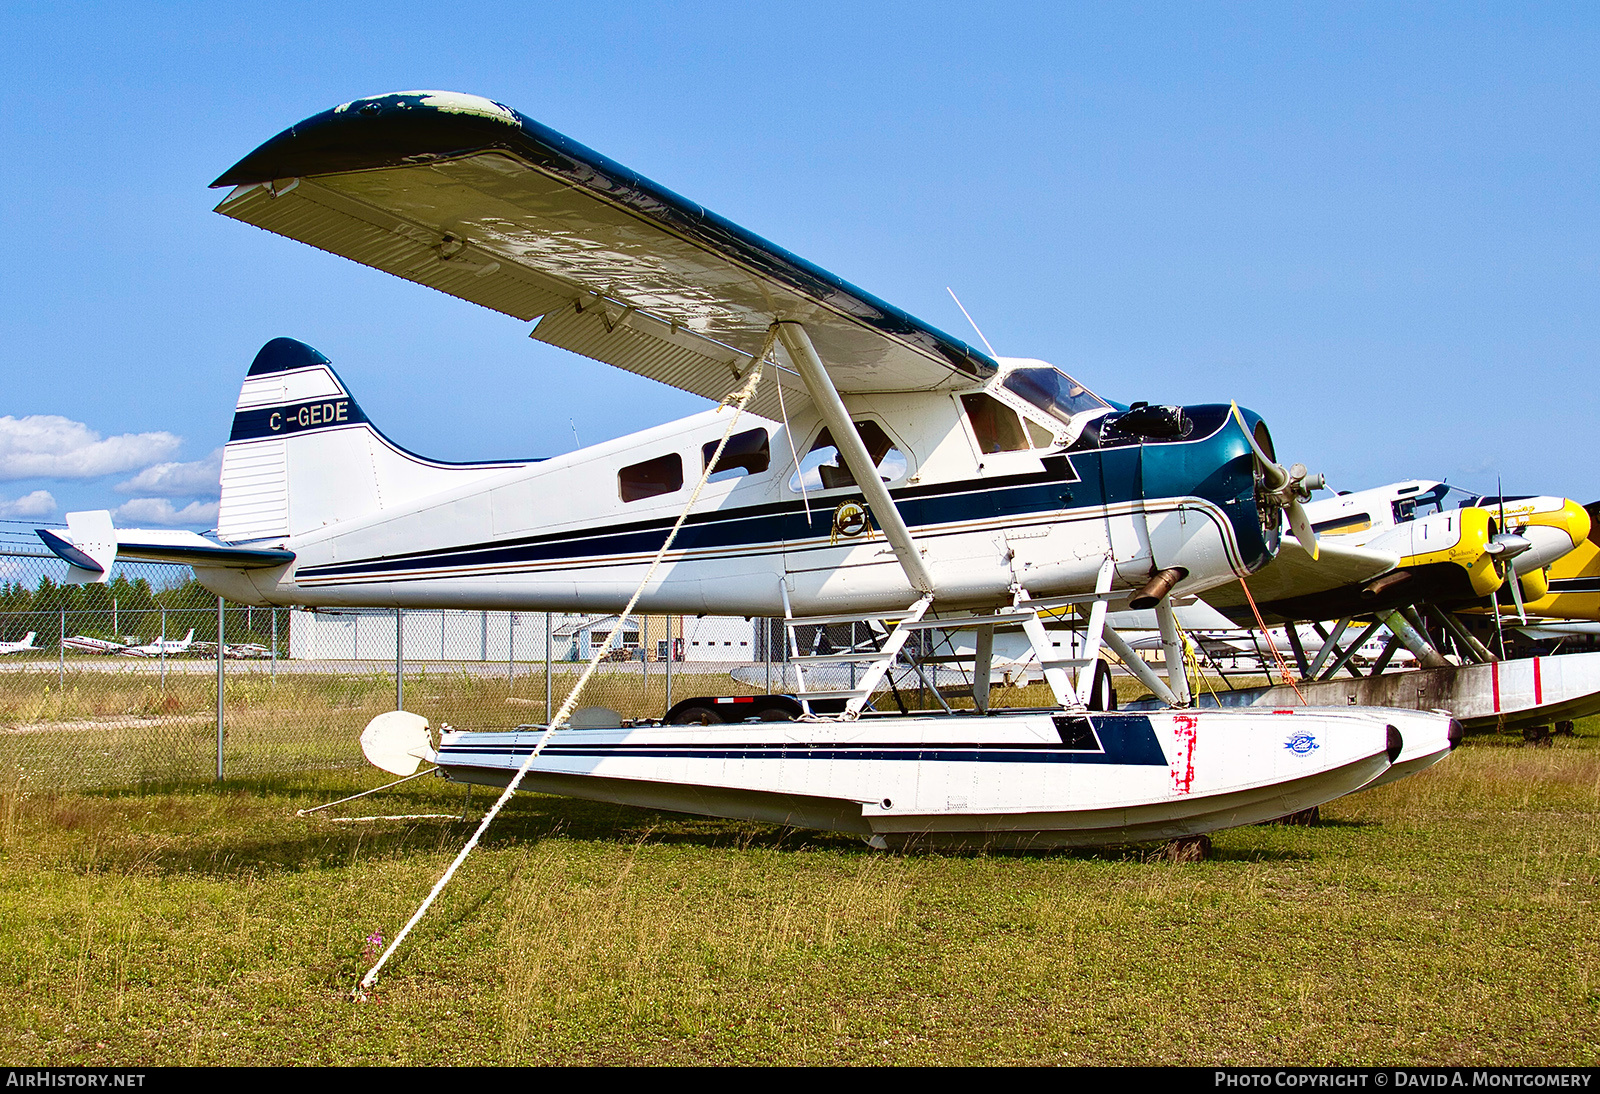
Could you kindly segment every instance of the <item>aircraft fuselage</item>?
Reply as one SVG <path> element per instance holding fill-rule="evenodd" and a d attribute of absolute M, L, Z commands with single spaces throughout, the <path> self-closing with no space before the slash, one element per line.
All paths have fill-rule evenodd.
<path fill-rule="evenodd" d="M 252 603 L 610 612 L 623 608 L 685 506 L 732 413 L 716 410 L 546 460 L 511 464 L 445 465 L 406 454 L 371 426 L 318 354 L 276 370 L 253 367 L 225 456 L 222 537 L 235 543 L 280 543 L 297 555 L 289 566 L 243 571 L 196 567 L 201 582 L 230 599 Z M 1139 588 L 1158 570 L 1174 566 L 1187 572 L 1179 592 L 1195 592 L 1260 568 L 1277 547 L 1257 505 L 1254 457 L 1225 405 L 1185 408 L 1185 435 L 1155 440 L 1118 435 L 1115 413 L 1087 423 L 1058 422 L 993 384 L 967 392 L 856 396 L 848 407 L 859 431 L 876 439 L 874 460 L 935 581 L 940 605 L 998 605 L 1021 590 L 1037 598 L 1089 591 L 1105 556 L 1115 557 L 1117 588 Z M 821 421 L 807 408 L 786 423 L 742 416 L 718 471 L 707 483 L 640 605 L 649 612 L 769 615 L 796 614 L 903 610 L 918 597 L 846 470 L 831 462 Z M 975 425 L 979 394 L 991 419 L 996 405 L 1021 417 L 1020 440 L 996 441 L 988 419 Z M 256 485 L 276 475 L 282 501 L 241 503 L 267 495 Z M 301 413 L 307 391 L 333 412 Z"/>

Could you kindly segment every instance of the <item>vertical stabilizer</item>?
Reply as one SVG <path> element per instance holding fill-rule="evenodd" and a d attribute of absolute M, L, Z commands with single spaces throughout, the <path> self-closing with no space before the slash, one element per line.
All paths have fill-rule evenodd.
<path fill-rule="evenodd" d="M 227 543 L 281 540 L 331 524 L 409 505 L 419 498 L 525 464 L 529 462 L 450 464 L 419 457 L 391 443 L 370 422 L 322 353 L 289 337 L 269 341 L 257 355 L 241 388 L 230 438 L 224 449 L 218 537 Z"/>

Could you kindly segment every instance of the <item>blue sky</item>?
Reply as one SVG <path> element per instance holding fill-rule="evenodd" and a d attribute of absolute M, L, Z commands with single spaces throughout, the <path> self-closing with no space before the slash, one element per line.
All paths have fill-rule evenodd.
<path fill-rule="evenodd" d="M 57 519 L 70 508 L 124 507 L 124 523 L 209 522 L 214 467 L 245 367 L 264 340 L 290 334 L 326 352 L 371 417 L 399 444 L 452 460 L 555 454 L 696 411 L 701 400 L 528 340 L 527 325 L 215 215 L 209 181 L 261 142 L 302 118 L 357 96 L 422 87 L 466 91 L 503 101 L 960 337 L 976 340 L 944 290 L 953 287 L 1001 354 L 1048 358 L 1114 399 L 1165 402 L 1240 401 L 1266 416 L 1282 453 L 1352 490 L 1404 478 L 1441 478 L 1476 489 L 1600 498 L 1600 469 L 1590 457 L 1600 316 L 1600 13 L 1593 5 L 828 4 L 424 5 L 391 4 L 5 5 L 0 46 L 10 79 L 1 123 L 0 220 L 9 253 L 1 296 L 0 517 Z"/>

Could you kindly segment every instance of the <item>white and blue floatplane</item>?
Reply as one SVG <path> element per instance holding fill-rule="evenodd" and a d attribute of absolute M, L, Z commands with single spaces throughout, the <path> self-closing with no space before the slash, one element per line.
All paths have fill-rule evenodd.
<path fill-rule="evenodd" d="M 285 130 L 221 175 L 221 213 L 533 323 L 531 337 L 721 402 L 740 390 L 749 412 L 729 435 L 725 408 L 545 460 L 450 464 L 413 455 L 378 432 L 323 354 L 287 337 L 263 346 L 244 381 L 224 456 L 218 539 L 181 543 L 82 519 L 57 546 L 80 580 L 103 580 L 117 555 L 189 561 L 206 587 L 239 603 L 619 612 L 637 589 L 639 612 L 782 616 L 793 626 L 872 616 L 894 624 L 850 692 L 794 695 L 787 722 L 560 729 L 529 770 L 528 789 L 705 814 L 837 829 L 886 843 L 1101 844 L 1198 834 L 1313 807 L 1395 773 L 1404 756 L 1443 756 L 1460 732 L 1447 715 L 1382 709 L 1193 711 L 1179 674 L 1146 681 L 1170 709 L 1136 714 L 1105 712 L 1102 644 L 1142 667 L 1104 617 L 1115 606 L 1154 609 L 1178 663 L 1170 602 L 1250 575 L 1275 558 L 1285 516 L 1305 552 L 1319 553 L 1303 507 L 1320 478 L 1279 463 L 1261 417 L 1226 403 L 1180 407 L 1113 403 L 1047 362 L 987 355 L 497 102 L 453 92 L 407 92 L 347 102 Z M 971 714 L 879 715 L 866 708 L 906 641 L 921 628 L 974 627 L 982 655 L 998 626 L 1026 632 L 1059 705 L 1051 711 L 990 711 L 987 656 L 980 656 Z M 369 754 L 435 759 L 449 778 L 502 785 L 527 758 L 532 733 L 446 733 L 436 747 L 414 719 L 392 718 L 371 732 Z M 1042 618 L 1069 605 L 1088 613 L 1088 647 L 1072 660 L 1053 652 Z M 1371 558 L 1333 548 L 1324 554 L 1360 571 Z M 651 578 L 651 566 L 681 516 L 684 525 Z"/>

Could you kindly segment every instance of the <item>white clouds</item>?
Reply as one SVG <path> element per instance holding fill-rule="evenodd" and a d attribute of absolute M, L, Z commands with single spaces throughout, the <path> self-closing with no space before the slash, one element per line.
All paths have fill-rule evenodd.
<path fill-rule="evenodd" d="M 14 501 L 0 498 L 0 518 L 41 518 L 53 514 L 57 508 L 57 501 L 47 490 L 36 490 Z"/>
<path fill-rule="evenodd" d="M 84 424 L 58 415 L 31 415 L 19 418 L 8 416 L 0 417 L 0 480 L 36 478 L 59 479 L 85 479 L 147 467 L 152 463 L 174 453 L 182 439 L 164 431 L 103 438 Z"/>
<path fill-rule="evenodd" d="M 115 488 L 118 492 L 167 497 L 194 497 L 217 498 L 220 494 L 220 480 L 222 451 L 219 447 L 204 459 L 192 462 L 166 462 L 147 467 L 132 479 L 118 484 Z"/>
<path fill-rule="evenodd" d="M 181 509 L 175 508 L 171 501 L 165 498 L 134 498 L 125 503 L 115 511 L 114 516 L 119 526 L 125 524 L 152 524 L 166 526 L 187 526 L 210 527 L 215 525 L 219 509 L 218 502 L 192 502 Z"/>

